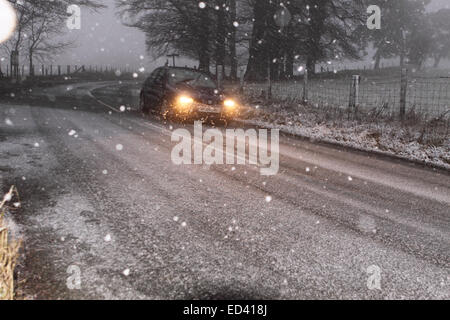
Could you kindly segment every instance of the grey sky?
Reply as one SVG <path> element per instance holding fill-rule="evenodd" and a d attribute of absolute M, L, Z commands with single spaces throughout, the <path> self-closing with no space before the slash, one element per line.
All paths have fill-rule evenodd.
<path fill-rule="evenodd" d="M 124 26 L 115 14 L 114 0 L 108 0 L 103 3 L 109 6 L 108 8 L 95 12 L 82 8 L 81 15 L 81 29 L 69 32 L 69 37 L 76 40 L 76 47 L 67 51 L 67 52 L 56 59 L 56 63 L 69 64 L 124 66 L 128 64 L 133 67 L 137 67 L 148 60 L 141 61 L 140 56 L 146 57 L 145 46 L 145 39 L 144 34 L 134 29 Z"/>
<path fill-rule="evenodd" d="M 145 37 L 143 33 L 133 28 L 123 26 L 120 20 L 116 15 L 116 10 L 114 4 L 114 0 L 105 0 L 103 3 L 109 7 L 96 13 L 82 8 L 81 18 L 82 23 L 81 30 L 75 30 L 70 32 L 69 36 L 76 39 L 76 47 L 68 51 L 59 57 L 55 57 L 55 63 L 62 64 L 95 65 L 124 66 L 128 64 L 130 67 L 137 68 L 143 65 L 146 69 L 150 69 L 165 62 L 165 59 L 154 61 L 147 53 L 145 49 Z M 434 0 L 429 8 L 431 11 L 450 6 L 450 0 Z M 182 61 L 182 64 L 190 63 Z M 143 61 L 140 56 L 144 56 Z"/>

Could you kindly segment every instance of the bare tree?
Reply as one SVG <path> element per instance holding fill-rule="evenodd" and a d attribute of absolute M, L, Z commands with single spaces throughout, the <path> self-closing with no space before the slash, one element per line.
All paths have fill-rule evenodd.
<path fill-rule="evenodd" d="M 59 8 L 53 7 L 51 9 L 46 6 L 33 6 L 29 13 L 29 22 L 26 29 L 28 34 L 26 42 L 26 47 L 29 64 L 30 75 L 34 76 L 34 67 L 33 60 L 36 55 L 42 59 L 49 54 L 57 54 L 69 46 L 73 42 L 69 41 L 61 41 L 55 40 L 64 33 L 62 26 L 66 18 L 64 7 L 60 4 Z"/>
<path fill-rule="evenodd" d="M 74 4 L 95 10 L 105 7 L 96 0 L 55 0 L 51 1 L 45 0 L 8 0 L 14 8 L 17 14 L 18 21 L 14 36 L 9 40 L 1 45 L 1 50 L 9 55 L 14 51 L 19 52 L 25 49 L 26 53 L 20 55 L 28 57 L 31 69 L 34 54 L 37 55 L 42 59 L 52 54 L 60 52 L 68 47 L 71 42 L 63 42 L 56 39 L 65 32 L 64 23 L 68 17 L 67 10 L 68 6 Z"/>
<path fill-rule="evenodd" d="M 146 37 L 146 44 L 149 52 L 158 57 L 162 56 L 174 50 L 176 50 L 199 61 L 199 68 L 205 70 L 209 71 L 210 63 L 215 57 L 217 39 L 216 34 L 217 27 L 216 20 L 217 15 L 214 9 L 211 5 L 200 5 L 197 0 L 131 0 L 126 2 L 122 1 L 117 1 L 117 5 L 120 10 L 120 15 L 127 15 L 130 20 L 124 23 L 129 26 L 137 28 L 145 33 Z"/>
<path fill-rule="evenodd" d="M 336 57 L 343 58 L 358 59 L 363 48 L 363 43 L 359 34 L 365 18 L 364 0 L 293 0 L 288 2 L 267 0 L 254 0 L 250 2 L 253 7 L 253 27 L 246 78 L 254 80 L 260 80 L 267 77 L 269 67 L 272 78 L 278 78 L 292 75 L 294 57 L 299 55 L 306 63 L 307 69 L 314 74 L 316 64 Z M 275 19 L 280 11 L 284 11 L 288 17 L 281 23 Z"/>

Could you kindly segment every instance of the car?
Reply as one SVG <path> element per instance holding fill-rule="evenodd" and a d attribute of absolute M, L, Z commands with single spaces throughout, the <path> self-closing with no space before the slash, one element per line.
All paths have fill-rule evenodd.
<path fill-rule="evenodd" d="M 196 119 L 201 120 L 212 117 L 227 120 L 231 120 L 239 115 L 240 106 L 235 98 L 228 97 L 220 90 L 210 74 L 196 69 L 177 67 L 170 67 L 166 66 L 155 69 L 144 83 L 140 95 L 140 111 L 145 114 L 152 113 L 157 113 L 162 115 L 166 119 L 175 119 L 179 120 Z"/>

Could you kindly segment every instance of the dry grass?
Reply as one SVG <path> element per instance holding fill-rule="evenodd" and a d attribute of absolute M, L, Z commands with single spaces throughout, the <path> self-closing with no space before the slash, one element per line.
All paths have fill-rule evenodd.
<path fill-rule="evenodd" d="M 13 185 L 0 203 L 0 300 L 14 300 L 14 271 L 20 246 L 20 241 L 15 240 L 10 238 L 8 226 L 6 225 L 4 217 L 8 208 L 7 204 L 12 203 L 13 199 L 17 198 L 17 202 L 14 203 L 12 208 L 16 207 L 17 208 L 20 204 L 18 197 L 18 193 L 15 187 Z"/>

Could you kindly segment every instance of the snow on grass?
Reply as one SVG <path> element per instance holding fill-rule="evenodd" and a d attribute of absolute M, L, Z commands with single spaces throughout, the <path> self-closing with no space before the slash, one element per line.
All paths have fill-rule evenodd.
<path fill-rule="evenodd" d="M 260 102 L 257 107 L 248 108 L 246 113 L 242 116 L 242 121 L 251 124 L 274 129 L 279 129 L 284 132 L 308 138 L 313 141 L 322 141 L 366 151 L 373 151 L 434 165 L 450 169 L 450 119 L 446 118 L 438 119 L 434 118 L 429 120 L 421 119 L 414 115 L 408 115 L 407 120 L 403 123 L 388 116 L 375 117 L 368 113 L 349 116 L 346 111 L 338 108 L 307 106 L 290 103 L 282 103 L 262 106 Z"/>

